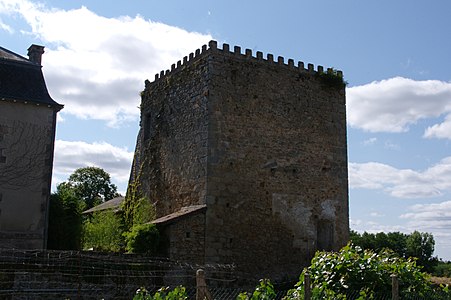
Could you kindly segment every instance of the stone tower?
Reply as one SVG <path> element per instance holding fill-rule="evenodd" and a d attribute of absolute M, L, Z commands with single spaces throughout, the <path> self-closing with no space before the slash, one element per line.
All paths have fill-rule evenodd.
<path fill-rule="evenodd" d="M 268 277 L 277 280 L 297 278 L 317 249 L 337 250 L 347 242 L 349 233 L 345 90 L 341 72 L 330 69 L 325 72 L 320 65 L 316 71 L 310 63 L 306 69 L 301 61 L 296 66 L 291 58 L 286 63 L 283 57 L 274 58 L 270 53 L 265 59 L 260 51 L 254 54 L 248 48 L 243 54 L 238 46 L 231 51 L 226 43 L 220 50 L 214 40 L 165 71 L 156 75 L 153 82 L 146 81 L 146 87 L 142 93 L 141 124 L 130 181 L 138 183 L 140 192 L 156 205 L 157 217 L 155 221 L 163 235 L 162 252 L 171 258 L 201 264 L 235 264 L 238 270 L 256 278 Z"/>

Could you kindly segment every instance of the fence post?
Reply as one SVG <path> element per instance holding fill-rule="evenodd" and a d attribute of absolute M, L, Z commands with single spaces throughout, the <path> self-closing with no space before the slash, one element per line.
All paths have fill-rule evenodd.
<path fill-rule="evenodd" d="M 304 300 L 310 300 L 311 298 L 311 288 L 310 275 L 307 271 L 304 275 Z"/>
<path fill-rule="evenodd" d="M 399 300 L 399 283 L 398 278 L 396 274 L 392 274 L 391 276 L 392 280 L 392 300 Z"/>
<path fill-rule="evenodd" d="M 204 270 L 200 269 L 196 271 L 196 300 L 212 300 L 212 298 L 205 281 L 205 275 Z"/>

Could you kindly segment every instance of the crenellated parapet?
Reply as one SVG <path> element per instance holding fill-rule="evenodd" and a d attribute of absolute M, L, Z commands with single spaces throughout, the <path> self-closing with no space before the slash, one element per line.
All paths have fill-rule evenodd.
<path fill-rule="evenodd" d="M 156 224 L 163 240 L 171 242 L 161 246 L 162 254 L 172 259 L 203 265 L 216 264 L 233 264 L 239 273 L 251 280 L 266 277 L 278 282 L 296 281 L 300 269 L 308 265 L 316 250 L 332 251 L 340 249 L 349 239 L 348 170 L 346 136 L 346 95 L 342 72 L 272 54 L 211 41 L 155 76 L 154 82 L 146 81 L 146 88 L 141 94 L 141 121 L 131 178 L 139 193 L 155 205 Z"/>
<path fill-rule="evenodd" d="M 176 72 L 184 67 L 189 65 L 211 52 L 218 52 L 229 55 L 233 55 L 243 59 L 253 60 L 291 69 L 302 72 L 306 72 L 314 74 L 328 73 L 332 74 L 332 73 L 339 77 L 343 77 L 342 71 L 329 68 L 325 72 L 323 66 L 319 65 L 315 68 L 313 64 L 309 63 L 306 65 L 301 61 L 297 61 L 297 63 L 291 58 L 287 60 L 282 56 L 277 56 L 276 61 L 274 55 L 268 52 L 265 59 L 263 52 L 257 51 L 254 56 L 252 49 L 245 49 L 243 54 L 240 46 L 234 46 L 232 51 L 229 44 L 223 42 L 222 49 L 218 47 L 217 41 L 211 40 L 208 44 L 203 46 L 177 62 L 176 64 L 172 64 L 170 69 L 163 70 L 159 73 L 155 74 L 154 82 L 156 82 L 175 72 Z M 146 86 L 152 83 L 146 80 Z"/>

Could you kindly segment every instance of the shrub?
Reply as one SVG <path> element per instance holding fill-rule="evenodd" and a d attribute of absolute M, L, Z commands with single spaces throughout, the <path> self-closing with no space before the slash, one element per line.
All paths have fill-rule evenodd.
<path fill-rule="evenodd" d="M 159 240 L 159 232 L 154 224 L 141 224 L 139 225 L 134 225 L 130 232 L 124 233 L 126 241 L 126 251 L 133 253 L 140 253 L 155 254 L 157 251 Z"/>
<path fill-rule="evenodd" d="M 112 211 L 95 212 L 83 225 L 83 248 L 88 249 L 92 248 L 98 251 L 110 251 L 115 252 L 123 250 L 124 246 L 123 225 L 120 217 Z"/>
<path fill-rule="evenodd" d="M 82 229 L 82 219 L 81 214 L 82 208 L 78 200 L 73 193 L 58 190 L 58 193 L 51 194 L 50 198 L 49 213 L 48 238 L 48 249 L 59 250 L 79 250 L 81 245 Z"/>
<path fill-rule="evenodd" d="M 263 279 L 259 281 L 259 284 L 251 295 L 245 292 L 239 294 L 237 298 L 237 300 L 266 300 L 275 299 L 276 295 L 274 288 L 271 282 L 267 279 Z"/>
<path fill-rule="evenodd" d="M 367 299 L 387 297 L 391 290 L 391 274 L 397 274 L 399 281 L 399 290 L 401 299 L 411 296 L 426 295 L 433 290 L 427 274 L 420 271 L 420 267 L 416 266 L 415 260 L 399 258 L 391 250 L 384 250 L 378 253 L 348 244 L 339 253 L 321 252 L 317 252 L 311 263 L 311 266 L 303 271 L 297 284 L 295 289 L 289 291 L 286 299 L 303 299 L 304 295 L 304 279 L 307 272 L 309 273 L 311 282 L 311 289 L 312 299 L 346 299 L 346 295 L 359 295 L 361 299 Z"/>
<path fill-rule="evenodd" d="M 448 262 L 438 261 L 437 265 L 435 266 L 432 274 L 436 276 L 447 277 L 451 278 L 451 263 L 449 260 Z"/>
<path fill-rule="evenodd" d="M 134 296 L 133 300 L 183 300 L 188 299 L 188 298 L 185 287 L 181 286 L 178 286 L 171 291 L 170 292 L 169 287 L 165 287 L 161 288 L 152 296 L 145 288 L 141 288 L 136 291 L 136 295 Z"/>

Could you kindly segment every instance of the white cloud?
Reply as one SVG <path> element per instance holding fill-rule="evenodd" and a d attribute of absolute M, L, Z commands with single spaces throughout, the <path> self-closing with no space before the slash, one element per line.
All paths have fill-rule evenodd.
<path fill-rule="evenodd" d="M 371 218 L 372 217 L 375 217 L 380 218 L 378 217 L 383 217 L 386 215 L 379 212 L 374 211 L 370 213 Z"/>
<path fill-rule="evenodd" d="M 438 138 L 451 139 L 451 114 L 449 114 L 442 123 L 431 126 L 426 129 L 424 135 L 425 138 Z"/>
<path fill-rule="evenodd" d="M 392 141 L 387 140 L 384 144 L 384 148 L 391 150 L 400 151 L 401 149 L 400 145 L 392 142 Z"/>
<path fill-rule="evenodd" d="M 373 137 L 371 138 L 370 138 L 364 141 L 363 144 L 365 146 L 369 146 L 375 144 L 377 142 L 377 138 Z"/>
<path fill-rule="evenodd" d="M 358 222 L 350 222 L 351 229 L 360 233 L 367 232 L 371 233 L 386 232 L 401 232 L 409 234 L 416 230 L 420 232 L 427 232 L 433 234 L 435 242 L 435 255 L 437 255 L 441 258 L 447 260 L 451 260 L 451 255 L 449 251 L 451 247 L 451 228 L 450 221 L 451 217 L 449 214 L 451 201 L 443 202 L 444 203 L 434 204 L 416 205 L 409 208 L 412 212 L 401 215 L 400 218 L 408 220 L 408 222 L 402 225 L 387 225 L 372 221 L 366 221 L 358 220 Z M 444 210 L 445 208 L 447 216 L 440 221 L 435 220 L 436 216 L 440 218 L 440 210 Z"/>
<path fill-rule="evenodd" d="M 394 197 L 401 198 L 413 198 L 432 197 L 439 196 L 451 190 L 451 157 L 446 157 L 437 164 L 423 171 L 417 171 L 409 169 L 398 169 L 388 165 L 376 162 L 360 163 L 349 163 L 349 180 L 351 188 L 372 189 L 379 189 L 389 194 Z"/>
<path fill-rule="evenodd" d="M 446 202 L 427 204 L 419 204 L 411 206 L 409 209 L 411 212 L 401 215 L 401 217 L 409 220 L 413 224 L 419 228 L 423 228 L 438 229 L 442 230 L 445 229 L 450 232 L 451 237 L 451 201 L 444 201 Z"/>
<path fill-rule="evenodd" d="M 349 163 L 348 170 L 349 168 L 349 180 L 351 188 L 376 189 L 384 189 L 387 183 L 394 182 L 397 178 L 397 169 L 387 165 L 381 163 L 371 162 L 366 163 Z"/>
<path fill-rule="evenodd" d="M 180 28 L 146 20 L 140 16 L 130 17 L 108 18 L 97 15 L 85 7 L 71 10 L 49 9 L 39 4 L 24 0 L 1 0 L 0 5 L 0 14 L 15 15 L 22 17 L 31 28 L 25 33 L 34 35 L 42 41 L 46 47 L 43 59 L 44 73 L 50 93 L 54 99 L 66 105 L 62 113 L 69 113 L 80 117 L 107 121 L 111 125 L 117 125 L 124 121 L 135 120 L 139 113 L 138 107 L 140 100 L 139 92 L 144 88 L 144 79 L 153 80 L 155 74 L 165 69 L 169 69 L 171 65 L 209 41 L 212 36 L 193 32 L 189 32 Z"/>
<path fill-rule="evenodd" d="M 2 22 L 1 18 L 0 20 L 0 30 L 6 31 L 7 32 L 11 34 L 15 31 L 8 25 Z"/>
<path fill-rule="evenodd" d="M 408 130 L 410 125 L 415 124 L 419 119 L 436 118 L 443 114 L 451 113 L 451 82 L 446 82 L 435 80 L 420 81 L 399 77 L 389 79 L 380 81 L 376 81 L 365 85 L 353 87 L 347 89 L 347 98 L 348 120 L 350 126 L 372 132 L 404 132 Z M 424 136 L 429 137 L 440 137 L 434 132 L 440 132 L 440 128 L 433 128 Z M 450 138 L 451 132 L 445 137 Z"/>
<path fill-rule="evenodd" d="M 68 176 L 74 172 L 77 168 L 91 166 L 100 167 L 110 174 L 112 179 L 120 183 L 126 184 L 129 178 L 132 160 L 133 160 L 133 153 L 124 148 L 120 148 L 104 142 L 100 143 L 88 143 L 81 141 L 70 141 L 56 140 L 55 145 L 54 169 L 53 184 L 67 180 Z"/>
<path fill-rule="evenodd" d="M 443 252 L 445 256 L 444 259 L 451 259 L 449 251 L 451 247 L 451 201 L 444 201 L 446 202 L 427 204 L 419 204 L 409 207 L 409 212 L 399 216 L 402 218 L 408 220 L 407 227 L 411 229 L 411 231 L 416 230 L 423 232 L 428 232 L 432 233 L 436 242 L 436 246 L 437 252 Z"/>
<path fill-rule="evenodd" d="M 385 233 L 392 232 L 397 232 L 410 233 L 414 230 L 411 230 L 405 226 L 399 225 L 387 225 L 372 221 L 364 221 L 360 220 L 360 222 L 356 223 L 351 223 L 351 229 L 356 231 L 360 233 L 366 232 L 370 233 L 387 232 Z"/>

